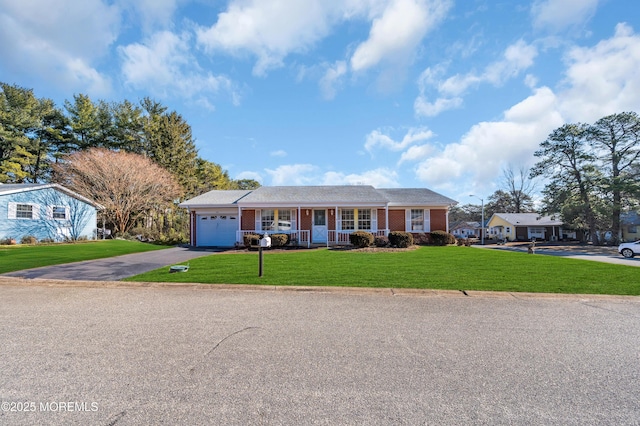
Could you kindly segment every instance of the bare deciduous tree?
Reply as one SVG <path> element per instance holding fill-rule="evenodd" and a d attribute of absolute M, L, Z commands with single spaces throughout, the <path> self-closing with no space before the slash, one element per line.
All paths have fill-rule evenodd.
<path fill-rule="evenodd" d="M 170 204 L 181 195 L 181 189 L 171 174 L 144 156 L 122 151 L 118 152 L 98 148 L 72 153 L 54 167 L 54 180 L 90 199 L 94 200 L 105 208 L 103 212 L 107 221 L 113 223 L 115 233 L 125 233 L 134 225 L 136 220 L 153 210 L 160 209 Z"/>

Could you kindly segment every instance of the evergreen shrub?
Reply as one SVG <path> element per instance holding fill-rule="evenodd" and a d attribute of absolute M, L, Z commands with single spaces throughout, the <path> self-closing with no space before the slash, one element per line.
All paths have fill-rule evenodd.
<path fill-rule="evenodd" d="M 393 231 L 389 233 L 388 239 L 391 245 L 392 246 L 400 248 L 407 248 L 413 245 L 413 237 L 411 233 L 400 231 Z"/>
<path fill-rule="evenodd" d="M 359 248 L 363 248 L 371 246 L 374 242 L 374 237 L 372 233 L 364 231 L 356 231 L 349 234 L 350 243 L 355 247 Z"/>

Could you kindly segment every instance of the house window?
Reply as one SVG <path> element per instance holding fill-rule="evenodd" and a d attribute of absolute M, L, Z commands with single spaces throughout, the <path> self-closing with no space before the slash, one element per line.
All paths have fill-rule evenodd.
<path fill-rule="evenodd" d="M 344 230 L 354 230 L 355 228 L 355 221 L 354 210 L 352 209 L 342 209 L 341 214 L 341 224 L 342 222 L 341 229 Z"/>
<path fill-rule="evenodd" d="M 267 210 L 263 209 L 261 212 L 261 228 L 263 231 L 274 230 L 276 229 L 275 222 L 275 211 L 273 210 Z"/>
<path fill-rule="evenodd" d="M 284 230 L 282 231 L 291 230 L 291 224 L 292 226 L 291 217 L 291 210 L 279 210 L 278 213 L 278 230 Z"/>
<path fill-rule="evenodd" d="M 16 207 L 16 218 L 27 219 L 32 219 L 33 217 L 33 206 L 28 204 L 17 204 Z"/>
<path fill-rule="evenodd" d="M 371 209 L 360 209 L 358 212 L 358 229 L 361 230 L 371 230 L 371 226 L 372 222 L 371 217 Z"/>
<path fill-rule="evenodd" d="M 628 232 L 634 234 L 638 232 L 637 230 L 637 226 L 634 225 L 630 225 L 628 228 Z"/>
<path fill-rule="evenodd" d="M 66 208 L 63 206 L 53 206 L 52 211 L 52 215 L 53 219 L 56 219 L 63 220 L 67 219 L 66 214 Z"/>
<path fill-rule="evenodd" d="M 422 209 L 412 209 L 411 212 L 411 230 L 414 231 L 423 231 L 424 229 L 424 210 Z"/>
<path fill-rule="evenodd" d="M 506 233 L 509 234 L 511 233 L 511 229 L 510 227 L 506 227 Z"/>

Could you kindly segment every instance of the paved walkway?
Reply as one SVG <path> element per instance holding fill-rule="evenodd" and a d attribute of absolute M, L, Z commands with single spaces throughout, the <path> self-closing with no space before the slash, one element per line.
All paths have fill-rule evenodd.
<path fill-rule="evenodd" d="M 109 258 L 78 262 L 69 264 L 56 265 L 19 271 L 3 274 L 5 276 L 28 278 L 94 281 L 115 281 L 170 265 L 187 262 L 191 259 L 208 255 L 218 251 L 213 249 L 206 250 L 177 247 L 160 250 L 125 255 Z"/>

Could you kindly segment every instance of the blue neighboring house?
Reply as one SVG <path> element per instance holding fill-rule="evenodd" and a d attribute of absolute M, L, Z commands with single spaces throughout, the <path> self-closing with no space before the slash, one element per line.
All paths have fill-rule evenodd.
<path fill-rule="evenodd" d="M 39 240 L 59 241 L 85 239 L 95 239 L 97 230 L 97 212 L 102 206 L 58 184 L 0 184 L 0 241 L 14 240 L 19 244 L 24 237 L 32 236 Z"/>

